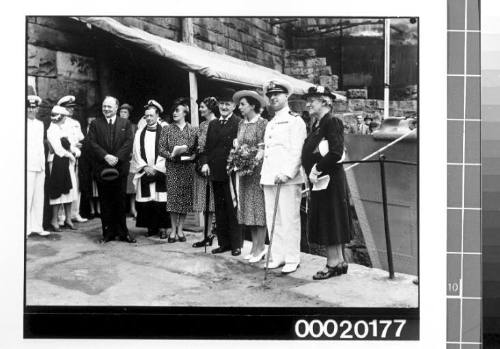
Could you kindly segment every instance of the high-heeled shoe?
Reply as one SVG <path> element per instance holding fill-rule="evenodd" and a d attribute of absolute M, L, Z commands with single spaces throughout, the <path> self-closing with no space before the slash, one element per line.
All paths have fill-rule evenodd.
<path fill-rule="evenodd" d="M 182 236 L 179 236 L 177 233 L 176 236 L 178 241 L 180 242 L 184 242 L 186 241 L 186 237 L 183 232 Z"/>
<path fill-rule="evenodd" d="M 344 261 L 339 264 L 341 264 L 341 268 L 342 274 L 346 274 L 348 270 L 348 263 L 345 261 Z"/>
<path fill-rule="evenodd" d="M 169 243 L 173 243 L 177 241 L 177 234 L 172 231 L 169 235 L 167 241 Z M 173 234 L 173 238 L 172 236 Z"/>
<path fill-rule="evenodd" d="M 312 276 L 313 280 L 321 280 L 342 275 L 343 273 L 344 268 L 343 263 L 345 263 L 346 262 L 342 262 L 335 265 L 337 266 L 332 267 L 327 264 L 326 267 L 327 271 L 325 273 L 323 270 L 319 271 L 314 275 Z M 347 273 L 347 268 L 346 271 Z"/>
<path fill-rule="evenodd" d="M 197 248 L 207 246 L 212 246 L 213 241 L 215 237 L 215 235 L 213 234 L 208 236 L 202 240 L 194 243 L 193 243 L 192 247 Z"/>
<path fill-rule="evenodd" d="M 59 225 L 57 225 L 57 226 L 51 223 L 50 224 L 50 230 L 53 232 L 59 232 L 63 231 L 61 230 Z"/>
<path fill-rule="evenodd" d="M 265 247 L 264 250 L 260 252 L 260 253 L 255 256 L 253 256 L 249 259 L 249 263 L 256 263 L 262 260 L 266 254 L 267 253 L 267 249 Z"/>
<path fill-rule="evenodd" d="M 63 227 L 61 228 L 64 228 L 72 230 L 77 230 L 72 223 L 68 223 L 67 221 L 63 223 L 65 224 L 61 226 Z"/>

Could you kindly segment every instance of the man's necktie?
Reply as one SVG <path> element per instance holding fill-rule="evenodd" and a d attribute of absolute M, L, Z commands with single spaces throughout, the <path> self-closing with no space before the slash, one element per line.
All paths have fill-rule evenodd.
<path fill-rule="evenodd" d="M 226 124 L 227 120 L 225 119 L 221 119 L 221 124 L 224 125 Z"/>
<path fill-rule="evenodd" d="M 113 145 L 113 126 L 112 119 L 109 119 L 108 122 L 108 133 L 110 141 L 110 144 Z"/>

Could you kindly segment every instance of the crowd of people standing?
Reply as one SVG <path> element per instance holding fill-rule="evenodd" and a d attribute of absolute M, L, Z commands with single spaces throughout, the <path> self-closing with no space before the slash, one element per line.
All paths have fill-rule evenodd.
<path fill-rule="evenodd" d="M 233 256 L 241 255 L 244 231 L 251 232 L 252 247 L 244 259 L 255 264 L 269 254 L 269 268 L 281 268 L 283 274 L 293 273 L 300 265 L 300 248 L 301 232 L 300 207 L 304 185 L 310 198 L 309 227 L 311 241 L 327 246 L 327 264 L 312 277 L 322 279 L 347 273 L 347 264 L 343 256 L 343 247 L 351 238 L 347 185 L 341 160 L 344 152 L 344 126 L 342 120 L 331 113 L 334 94 L 324 86 L 311 87 L 305 96 L 310 119 L 308 124 L 288 107 L 288 98 L 294 90 L 286 80 L 272 80 L 263 85 L 264 96 L 253 90 L 236 91 L 226 88 L 197 102 L 202 121 L 198 127 L 190 125 L 191 106 L 188 98 L 176 98 L 168 112 L 158 101 L 149 100 L 144 107 L 144 113 L 138 125 L 131 123 L 130 118 L 133 108 L 111 96 L 104 97 L 101 117 L 88 117 L 83 128 L 72 116 L 76 98 L 66 95 L 52 109 L 50 122 L 45 125 L 36 118 L 41 99 L 36 96 L 27 96 L 28 120 L 28 179 L 27 194 L 28 234 L 49 235 L 43 226 L 44 195 L 50 206 L 50 230 L 75 229 L 74 221 L 82 223 L 87 219 L 80 216 L 79 203 L 84 201 L 90 209 L 88 218 L 100 217 L 102 224 L 102 244 L 117 239 L 130 243 L 136 242 L 126 225 L 127 203 L 138 227 L 147 228 L 147 237 L 156 235 L 170 243 L 185 242 L 184 223 L 188 212 L 203 212 L 210 231 L 203 240 L 194 243 L 193 247 L 212 246 L 216 236 L 218 245 L 210 252 L 217 254 L 230 251 Z M 272 239 L 272 249 L 268 250 L 265 239 Z M 263 117 L 267 109 L 272 113 L 272 118 Z"/>

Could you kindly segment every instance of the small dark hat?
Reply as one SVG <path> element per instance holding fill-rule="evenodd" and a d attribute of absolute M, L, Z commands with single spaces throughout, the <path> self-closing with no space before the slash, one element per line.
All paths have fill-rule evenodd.
<path fill-rule="evenodd" d="M 190 102 L 189 98 L 183 97 L 179 97 L 173 101 L 173 107 L 180 105 L 181 105 L 185 106 L 189 108 L 190 106 Z"/>
<path fill-rule="evenodd" d="M 309 88 L 307 93 L 302 97 L 306 98 L 316 96 L 326 96 L 332 98 L 332 101 L 336 99 L 335 93 L 334 95 L 329 88 L 319 85 L 317 86 L 313 86 Z"/>
<path fill-rule="evenodd" d="M 100 179 L 103 181 L 112 181 L 118 178 L 119 177 L 119 173 L 117 169 L 113 168 L 105 168 L 101 171 L 100 175 Z"/>
<path fill-rule="evenodd" d="M 220 91 L 218 101 L 221 102 L 233 101 L 233 95 L 234 95 L 236 91 L 234 89 L 230 88 L 224 88 Z"/>
<path fill-rule="evenodd" d="M 367 115 L 364 117 L 364 121 L 368 120 L 372 120 L 373 122 L 374 119 L 372 115 Z"/>
<path fill-rule="evenodd" d="M 127 109 L 129 112 L 130 114 L 133 110 L 133 107 L 129 104 L 125 103 L 121 105 L 118 110 L 119 111 L 123 109 Z"/>

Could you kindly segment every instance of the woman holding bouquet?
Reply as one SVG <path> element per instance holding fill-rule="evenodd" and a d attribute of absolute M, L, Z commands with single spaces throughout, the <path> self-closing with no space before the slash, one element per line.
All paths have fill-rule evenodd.
<path fill-rule="evenodd" d="M 238 107 L 244 119 L 240 122 L 232 153 L 235 157 L 230 157 L 228 166 L 234 170 L 238 176 L 239 187 L 238 192 L 238 223 L 250 227 L 252 238 L 252 247 L 250 253 L 244 258 L 252 263 L 260 261 L 266 254 L 265 244 L 266 228 L 264 194 L 260 184 L 260 174 L 264 150 L 264 137 L 267 121 L 260 116 L 261 109 L 265 107 L 266 100 L 255 91 L 243 90 L 236 92 L 233 96 L 233 101 Z"/>
<path fill-rule="evenodd" d="M 208 215 L 208 227 L 212 228 L 212 222 L 215 210 L 213 188 L 211 182 L 209 184 L 210 191 L 209 196 L 209 208 L 207 213 L 206 211 L 206 192 L 208 177 L 201 174 L 201 167 L 198 162 L 194 176 L 193 195 L 193 211 L 198 212 L 204 212 L 205 215 Z M 207 136 L 208 126 L 211 121 L 216 120 L 219 115 L 219 104 L 216 98 L 212 97 L 206 97 L 199 104 L 199 113 L 201 117 L 205 118 L 205 121 L 201 122 L 199 126 L 197 135 L 198 139 L 196 151 L 199 163 L 200 155 L 204 152 Z M 194 243 L 193 247 L 211 246 L 215 236 L 211 231 L 205 239 Z"/>
<path fill-rule="evenodd" d="M 183 231 L 183 226 L 187 212 L 192 211 L 193 199 L 193 163 L 196 139 L 196 129 L 191 126 L 188 122 L 190 116 L 189 105 L 189 100 L 185 98 L 180 98 L 174 101 L 173 108 L 173 122 L 165 127 L 162 128 L 159 143 L 159 154 L 166 159 L 166 182 L 167 196 L 166 209 L 170 214 L 172 229 L 171 233 L 168 237 L 168 242 L 173 242 L 177 241 L 184 242 L 186 238 Z"/>
<path fill-rule="evenodd" d="M 312 118 L 312 129 L 304 143 L 302 153 L 302 164 L 311 182 L 316 188 L 311 194 L 311 202 L 309 216 L 309 222 L 310 238 L 312 242 L 326 246 L 327 261 L 325 267 L 314 275 L 312 279 L 319 280 L 341 275 L 347 273 L 348 266 L 343 256 L 343 245 L 351 240 L 352 227 L 349 212 L 347 186 L 343 165 L 338 164 L 344 153 L 344 129 L 342 120 L 331 114 L 332 102 L 335 97 L 326 86 L 311 87 L 306 95 L 307 101 L 306 106 Z"/>

